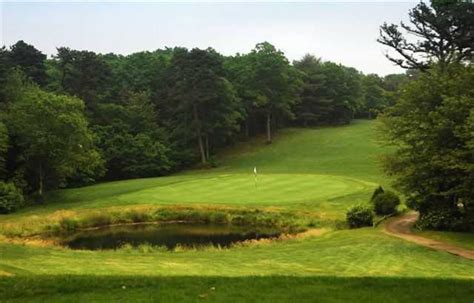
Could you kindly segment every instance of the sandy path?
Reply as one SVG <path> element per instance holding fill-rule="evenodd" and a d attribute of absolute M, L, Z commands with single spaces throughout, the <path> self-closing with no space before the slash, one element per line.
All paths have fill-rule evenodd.
<path fill-rule="evenodd" d="M 469 259 L 474 260 L 474 251 L 443 242 L 427 238 L 413 234 L 411 230 L 412 225 L 414 224 L 418 217 L 418 214 L 411 213 L 404 215 L 400 216 L 389 219 L 384 228 L 384 232 L 390 235 L 398 237 L 436 250 L 445 251 L 455 255 Z"/>

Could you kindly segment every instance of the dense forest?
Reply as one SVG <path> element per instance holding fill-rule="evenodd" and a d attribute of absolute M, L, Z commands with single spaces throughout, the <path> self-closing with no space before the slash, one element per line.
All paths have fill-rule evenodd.
<path fill-rule="evenodd" d="M 85 185 L 100 181 L 165 175 L 189 167 L 209 168 L 218 165 L 214 156 L 218 149 L 255 136 L 260 136 L 263 143 L 270 144 L 277 129 L 287 126 L 347 125 L 354 118 L 372 119 L 379 116 L 382 139 L 394 147 L 395 152 L 385 157 L 384 170 L 393 177 L 395 188 L 405 195 L 407 204 L 420 213 L 419 226 L 439 229 L 474 230 L 474 108 L 474 76 L 472 65 L 474 42 L 474 9 L 471 3 L 452 1 L 433 1 L 429 4 L 421 2 L 409 12 L 409 23 L 381 25 L 378 42 L 391 50 L 386 55 L 389 60 L 407 70 L 405 74 L 394 74 L 383 77 L 373 74 L 366 75 L 356 69 L 320 59 L 309 54 L 291 64 L 282 52 L 268 42 L 259 43 L 249 53 L 225 56 L 212 49 L 188 49 L 179 47 L 140 52 L 128 55 L 104 54 L 59 47 L 56 54 L 49 58 L 33 46 L 22 41 L 0 50 L 0 174 L 0 214 L 14 211 L 27 201 L 42 203 L 46 190 Z"/>
<path fill-rule="evenodd" d="M 0 87 L 1 115 L 0 156 L 3 191 L 17 197 L 1 212 L 13 211 L 21 204 L 21 192 L 32 201 L 43 201 L 45 191 L 60 187 L 80 186 L 103 180 L 112 180 L 165 175 L 184 168 L 197 165 L 203 168 L 218 165 L 213 156 L 217 149 L 252 136 L 262 135 L 262 143 L 270 143 L 278 128 L 291 125 L 305 126 L 347 124 L 354 118 L 374 118 L 388 105 L 393 104 L 398 87 L 410 77 L 403 74 L 380 77 L 374 74 L 366 75 L 354 69 L 307 55 L 291 64 L 282 52 L 268 42 L 261 43 L 248 53 L 226 57 L 211 48 L 199 49 L 171 48 L 134 53 L 126 56 L 113 54 L 97 54 L 93 52 L 59 47 L 56 54 L 49 58 L 32 45 L 19 41 L 9 48 L 3 47 L 0 53 Z"/>

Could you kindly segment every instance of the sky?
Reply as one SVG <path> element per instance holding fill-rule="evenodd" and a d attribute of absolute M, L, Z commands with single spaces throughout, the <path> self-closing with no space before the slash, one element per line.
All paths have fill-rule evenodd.
<path fill-rule="evenodd" d="M 107 53 L 128 54 L 139 51 L 178 46 L 190 48 L 203 48 L 212 47 L 224 55 L 249 52 L 258 42 L 268 41 L 284 52 L 290 61 L 297 60 L 308 53 L 327 60 L 353 67 L 365 73 L 376 73 L 380 75 L 404 72 L 384 57 L 387 48 L 377 43 L 379 27 L 383 22 L 394 23 L 407 20 L 408 11 L 416 5 L 416 1 L 385 2 L 381 1 L 363 2 L 350 1 L 314 2 L 248 2 L 232 3 L 215 1 L 201 2 L 195 0 L 187 3 L 181 2 L 168 3 L 160 2 L 94 2 L 90 1 L 76 2 L 0 2 L 0 44 L 9 46 L 21 39 L 49 55 L 56 54 L 56 47 L 65 46 L 75 49 Z"/>

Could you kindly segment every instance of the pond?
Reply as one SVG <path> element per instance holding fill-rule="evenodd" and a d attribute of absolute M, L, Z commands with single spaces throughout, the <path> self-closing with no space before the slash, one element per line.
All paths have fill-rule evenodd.
<path fill-rule="evenodd" d="M 224 247 L 228 247 L 234 243 L 246 240 L 278 237 L 280 232 L 269 229 L 258 229 L 246 227 L 227 225 L 199 224 L 145 224 L 113 226 L 97 229 L 85 231 L 69 236 L 62 244 L 72 249 L 102 250 L 107 249 L 116 249 L 128 244 L 134 247 L 144 244 L 148 244 L 154 246 L 164 246 L 171 250 L 178 245 L 188 247 L 195 247 L 211 245 Z"/>

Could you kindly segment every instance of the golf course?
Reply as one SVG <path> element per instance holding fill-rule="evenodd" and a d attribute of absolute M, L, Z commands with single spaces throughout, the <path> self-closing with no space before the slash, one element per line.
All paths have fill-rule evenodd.
<path fill-rule="evenodd" d="M 472 260 L 423 246 L 385 233 L 386 220 L 374 227 L 350 229 L 344 224 L 347 209 L 354 204 L 368 202 L 373 192 L 380 185 L 390 189 L 391 180 L 382 171 L 379 164 L 380 155 L 392 152 L 377 141 L 374 121 L 354 120 L 351 124 L 337 127 L 287 128 L 280 131 L 271 145 L 266 145 L 260 136 L 218 151 L 216 168 L 187 170 L 170 176 L 99 183 L 91 186 L 56 190 L 48 193 L 47 204 L 27 207 L 14 213 L 0 216 L 0 302 L 108 302 L 112 301 L 199 302 L 286 302 L 471 302 L 474 298 L 474 264 Z M 58 244 L 53 236 L 44 238 L 44 234 L 60 235 L 64 231 L 105 225 L 168 220 L 183 220 L 232 224 L 238 223 L 280 227 L 283 235 L 277 238 L 247 241 L 224 248 L 213 246 L 191 248 L 179 247 L 169 250 L 154 246 L 124 247 L 112 250 L 74 250 Z M 426 232 L 419 235 L 471 249 L 474 242 L 473 234 Z M 400 205 L 400 212 L 406 211 L 406 206 Z"/>

